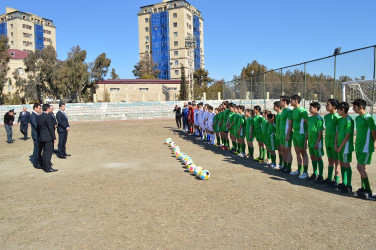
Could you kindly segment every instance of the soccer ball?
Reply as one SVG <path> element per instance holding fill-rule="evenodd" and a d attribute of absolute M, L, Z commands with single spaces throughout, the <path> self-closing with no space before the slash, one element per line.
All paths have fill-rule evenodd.
<path fill-rule="evenodd" d="M 182 153 L 179 151 L 175 151 L 175 153 L 174 153 L 176 157 L 180 156 L 178 155 Z"/>
<path fill-rule="evenodd" d="M 199 176 L 201 178 L 199 179 L 206 180 L 210 178 L 210 172 L 207 170 L 202 170 Z"/>
<path fill-rule="evenodd" d="M 194 169 L 194 173 L 196 176 L 200 175 L 200 174 L 202 170 L 202 168 L 198 166 L 197 165 Z"/>
<path fill-rule="evenodd" d="M 197 166 L 191 165 L 189 165 L 188 168 L 189 173 L 194 173 L 194 171 L 196 167 Z"/>
<path fill-rule="evenodd" d="M 169 144 L 172 140 L 171 138 L 167 138 L 165 141 L 165 144 Z"/>
<path fill-rule="evenodd" d="M 188 168 L 189 171 L 190 167 L 191 167 L 195 168 L 196 166 L 197 165 L 193 163 L 185 166 Z"/>

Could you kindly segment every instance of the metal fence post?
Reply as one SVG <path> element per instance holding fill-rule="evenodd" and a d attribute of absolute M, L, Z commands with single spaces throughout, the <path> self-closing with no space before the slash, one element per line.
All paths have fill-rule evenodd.
<path fill-rule="evenodd" d="M 284 95 L 284 91 L 283 78 L 283 73 L 282 69 L 280 69 L 281 81 L 281 96 Z"/>
<path fill-rule="evenodd" d="M 263 75 L 263 89 L 264 103 L 264 111 L 266 108 L 266 92 L 265 79 L 266 75 L 265 77 L 265 72 Z"/>
<path fill-rule="evenodd" d="M 337 86 L 336 79 L 336 59 L 337 55 L 334 55 L 334 85 L 333 98 L 336 98 L 336 90 Z"/>
<path fill-rule="evenodd" d="M 303 97 L 304 99 L 303 104 L 305 108 L 306 96 L 306 63 L 304 63 L 304 87 L 302 91 L 303 93 Z"/>
<path fill-rule="evenodd" d="M 374 112 L 373 107 L 374 109 L 375 97 L 375 88 L 376 82 L 373 82 L 372 100 L 371 114 L 375 113 Z M 374 64 L 373 79 L 376 79 L 376 44 L 374 47 Z"/>
<path fill-rule="evenodd" d="M 251 107 L 252 109 L 253 99 L 253 80 L 252 82 L 253 75 L 251 75 L 251 89 L 250 87 L 251 93 Z"/>

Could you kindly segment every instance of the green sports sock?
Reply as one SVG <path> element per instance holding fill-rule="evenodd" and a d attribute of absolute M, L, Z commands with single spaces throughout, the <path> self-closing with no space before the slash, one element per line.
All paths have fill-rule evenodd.
<path fill-rule="evenodd" d="M 267 159 L 271 159 L 271 155 L 270 151 L 267 150 Z"/>
<path fill-rule="evenodd" d="M 287 163 L 287 167 L 290 172 L 291 170 L 292 163 Z"/>
<path fill-rule="evenodd" d="M 331 182 L 333 179 L 333 175 L 334 167 L 333 166 L 329 166 L 328 169 L 328 178 Z"/>
<path fill-rule="evenodd" d="M 361 178 L 361 187 L 363 190 L 367 190 L 365 186 L 365 178 Z"/>
<path fill-rule="evenodd" d="M 316 161 L 312 161 L 313 170 L 315 175 L 317 176 L 318 174 L 317 170 L 317 166 L 318 162 Z"/>
<path fill-rule="evenodd" d="M 304 166 L 304 172 L 307 173 L 308 173 L 308 165 L 306 166 Z"/>
<path fill-rule="evenodd" d="M 347 167 L 349 168 L 346 168 L 347 176 L 347 186 L 349 187 L 353 186 L 351 185 L 352 177 L 352 171 L 351 167 Z"/>
<path fill-rule="evenodd" d="M 368 178 L 365 178 L 361 180 L 364 182 L 364 189 L 370 192 L 372 192 L 371 187 L 370 189 L 369 179 Z"/>
<path fill-rule="evenodd" d="M 262 154 L 263 152 L 261 147 L 259 147 L 259 159 L 262 159 L 263 158 Z"/>
<path fill-rule="evenodd" d="M 279 165 L 283 166 L 283 158 L 282 154 L 279 154 Z"/>
<path fill-rule="evenodd" d="M 298 171 L 301 173 L 303 170 L 303 166 L 302 165 L 298 165 Z"/>
<path fill-rule="evenodd" d="M 254 148 L 253 147 L 249 147 L 248 149 L 249 153 L 249 155 L 253 160 L 254 156 Z"/>
<path fill-rule="evenodd" d="M 345 167 L 341 167 L 342 182 L 346 187 L 347 185 L 347 172 Z"/>
<path fill-rule="evenodd" d="M 276 164 L 276 155 L 271 155 L 271 159 L 273 164 Z"/>
<path fill-rule="evenodd" d="M 324 164 L 322 160 L 320 160 L 319 162 L 318 160 L 319 172 L 319 176 L 323 177 L 323 174 Z"/>
<path fill-rule="evenodd" d="M 220 145 L 220 137 L 218 136 L 216 136 L 216 141 L 217 141 L 216 145 Z"/>
<path fill-rule="evenodd" d="M 334 177 L 335 182 L 338 184 L 339 182 L 339 176 L 338 175 Z"/>

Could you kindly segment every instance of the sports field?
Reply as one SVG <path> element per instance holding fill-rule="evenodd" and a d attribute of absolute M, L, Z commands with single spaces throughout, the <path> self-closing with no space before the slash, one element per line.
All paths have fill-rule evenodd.
<path fill-rule="evenodd" d="M 32 167 L 28 159 L 32 149 L 32 141 L 17 140 L 12 146 L 5 143 L 3 127 L 0 136 L 0 249 L 53 249 L 60 248 L 89 249 L 122 248 L 183 249 L 215 248 L 230 249 L 273 248 L 285 249 L 298 248 L 334 248 L 339 249 L 376 248 L 376 203 L 346 196 L 325 186 L 284 174 L 198 141 L 184 133 L 174 130 L 176 123 L 172 120 L 155 121 L 139 121 L 84 123 L 71 124 L 71 131 L 68 138 L 67 152 L 73 155 L 64 161 L 53 156 L 53 167 L 60 171 L 53 173 L 45 173 Z M 164 141 L 170 136 L 195 162 L 212 173 L 209 181 L 199 180 L 190 175 L 172 155 Z M 375 158 L 369 170 L 371 186 L 376 192 L 376 163 Z M 353 189 L 358 190 L 360 183 L 359 176 L 353 162 Z M 14 127 L 15 138 L 20 137 L 18 127 Z"/>

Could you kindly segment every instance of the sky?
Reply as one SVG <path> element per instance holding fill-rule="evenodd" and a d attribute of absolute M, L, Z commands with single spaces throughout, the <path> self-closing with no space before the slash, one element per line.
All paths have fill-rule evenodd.
<path fill-rule="evenodd" d="M 187 1 L 201 11 L 204 21 L 205 67 L 208 71 L 210 77 L 218 80 L 223 79 L 227 81 L 240 74 L 243 67 L 255 60 L 271 69 L 277 68 L 332 55 L 335 48 L 342 47 L 342 52 L 376 44 L 376 38 L 374 12 L 376 8 L 376 0 L 317 0 L 313 1 L 301 0 L 265 0 L 261 1 L 245 0 L 224 1 L 220 0 L 189 0 Z M 157 3 L 163 0 L 108 0 L 104 1 L 74 0 L 57 1 L 45 0 L 32 1 L 28 0 L 0 0 L 0 13 L 5 13 L 6 6 L 34 14 L 48 19 L 52 19 L 57 29 L 57 51 L 59 59 L 66 59 L 68 51 L 74 46 L 78 45 L 87 51 L 87 62 L 92 62 L 100 54 L 104 52 L 112 61 L 110 68 L 115 68 L 118 75 L 123 79 L 134 79 L 132 72 L 135 64 L 139 61 L 138 49 L 138 19 L 137 14 L 141 6 Z"/>

